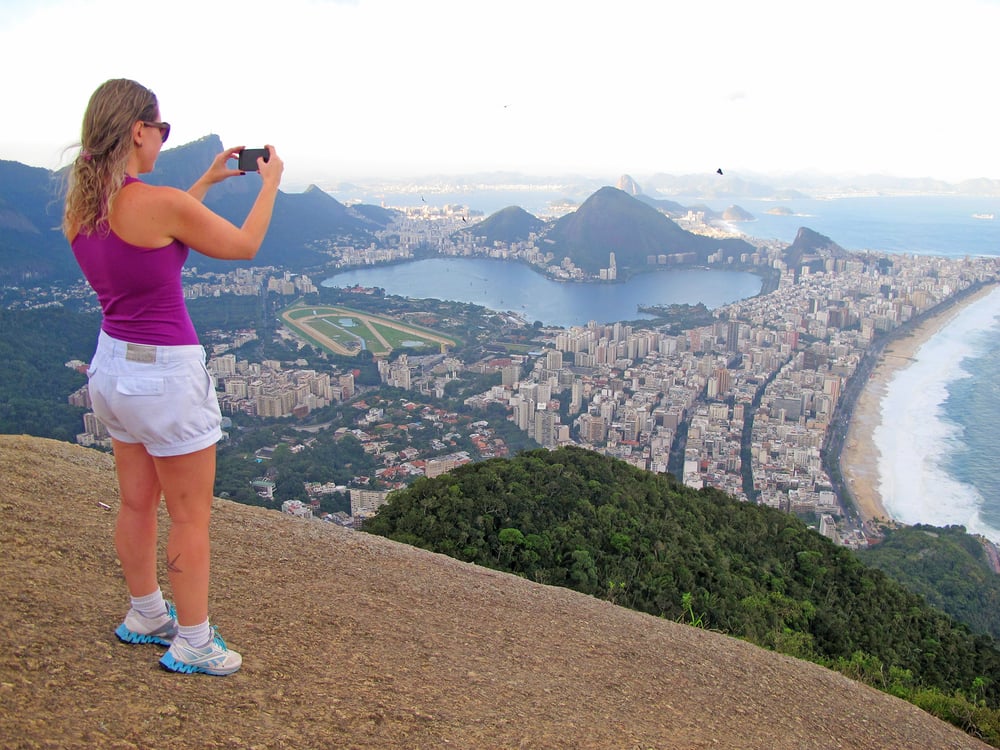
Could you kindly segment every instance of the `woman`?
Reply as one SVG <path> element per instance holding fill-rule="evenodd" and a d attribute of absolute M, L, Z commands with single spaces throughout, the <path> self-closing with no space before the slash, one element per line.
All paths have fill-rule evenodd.
<path fill-rule="evenodd" d="M 145 185 L 137 176 L 151 171 L 169 132 L 153 92 L 132 80 L 107 80 L 93 93 L 84 116 L 80 153 L 71 168 L 62 229 L 87 280 L 96 292 L 103 311 L 102 327 L 88 377 L 94 412 L 111 434 L 121 499 L 114 540 L 131 598 L 131 607 L 115 634 L 124 642 L 169 645 L 159 664 L 171 671 L 228 675 L 241 667 L 241 655 L 227 647 L 208 619 L 209 559 L 209 521 L 216 465 L 215 444 L 221 436 L 221 416 L 212 379 L 205 367 L 205 356 L 185 306 L 180 275 L 189 247 L 212 258 L 244 260 L 254 258 L 268 230 L 284 164 L 270 145 L 268 160 L 258 159 L 262 187 L 246 219 L 239 228 L 201 204 L 209 186 L 242 173 L 226 166 L 243 148 L 231 148 L 216 156 L 208 170 L 188 191 Z M 166 555 L 174 605 L 165 602 L 157 578 L 157 514 L 162 495 L 171 520 Z"/>

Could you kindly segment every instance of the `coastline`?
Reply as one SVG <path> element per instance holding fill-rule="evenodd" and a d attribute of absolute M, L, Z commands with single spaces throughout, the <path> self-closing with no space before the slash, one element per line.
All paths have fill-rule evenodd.
<path fill-rule="evenodd" d="M 845 442 L 840 459 L 841 470 L 865 527 L 892 522 L 878 490 L 880 453 L 873 439 L 875 429 L 882 424 L 881 406 L 890 382 L 897 372 L 909 366 L 918 350 L 929 340 L 939 333 L 967 306 L 993 292 L 996 285 L 989 284 L 925 320 L 910 333 L 891 340 L 885 347 L 868 381 L 862 390 L 852 412 Z"/>

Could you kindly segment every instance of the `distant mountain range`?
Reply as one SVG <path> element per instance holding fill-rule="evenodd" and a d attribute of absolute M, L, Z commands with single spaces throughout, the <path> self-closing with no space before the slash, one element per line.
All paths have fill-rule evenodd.
<path fill-rule="evenodd" d="M 727 168 L 721 176 L 713 168 L 699 174 L 673 174 L 657 173 L 629 179 L 636 183 L 634 187 L 621 180 L 613 183 L 604 178 L 582 175 L 543 175 L 503 172 L 429 175 L 404 179 L 379 178 L 321 182 L 322 187 L 339 196 L 382 196 L 397 193 L 404 194 L 441 193 L 451 195 L 511 191 L 560 193 L 565 200 L 579 203 L 602 186 L 612 184 L 639 199 L 681 201 L 688 205 L 709 200 L 789 200 L 831 198 L 847 196 L 908 196 L 921 194 L 947 196 L 1000 197 L 1000 180 L 984 178 L 970 179 L 954 182 L 932 178 L 907 178 L 883 175 L 832 175 L 805 171 L 782 175 L 742 173 Z M 639 181 L 647 195 L 636 189 Z"/>
<path fill-rule="evenodd" d="M 0 282 L 30 285 L 33 281 L 80 278 L 79 270 L 60 231 L 64 174 L 7 161 L 0 161 Z M 377 206 L 347 207 L 314 185 L 301 193 L 279 193 L 271 226 L 256 259 L 238 265 L 271 265 L 302 270 L 322 265 L 326 259 L 321 250 L 323 241 L 334 239 L 368 245 L 375 231 L 386 226 L 392 219 L 394 212 Z M 142 178 L 149 183 L 188 189 L 224 148 L 218 136 L 211 135 L 162 153 L 154 172 Z M 255 172 L 215 185 L 206 195 L 205 204 L 235 224 L 242 224 L 258 192 L 260 178 Z M 196 262 L 199 268 L 233 268 L 233 263 L 199 257 Z"/>
<path fill-rule="evenodd" d="M 703 200 L 729 198 L 787 200 L 847 195 L 901 195 L 924 194 L 945 195 L 1000 196 L 1000 180 L 981 178 L 952 182 L 931 178 L 905 178 L 882 175 L 864 175 L 836 176 L 803 172 L 783 176 L 739 174 L 726 169 L 723 176 L 709 170 L 702 174 L 674 175 L 659 173 L 644 177 L 642 181 L 647 192 L 662 196 L 676 196 L 695 197 Z"/>
<path fill-rule="evenodd" d="M 34 279 L 72 278 L 81 276 L 60 229 L 62 203 L 59 197 L 59 178 L 48 170 L 9 161 L 0 161 L 0 283 L 30 283 Z"/>
<path fill-rule="evenodd" d="M 694 210 L 704 212 L 709 219 L 745 220 L 753 217 L 735 204 L 721 214 L 701 205 L 685 206 L 673 201 L 644 195 L 638 183 L 626 174 L 617 182 L 622 189 L 607 186 L 597 189 L 573 212 L 548 222 L 512 205 L 463 230 L 488 244 L 522 242 L 535 235 L 540 250 L 552 253 L 557 262 L 566 256 L 586 272 L 595 273 L 609 265 L 610 253 L 615 253 L 618 268 L 637 270 L 653 264 L 704 264 L 710 255 L 721 252 L 724 258 L 737 258 L 756 249 L 742 239 L 716 239 L 688 232 L 671 220 Z M 37 281 L 80 278 L 79 271 L 59 230 L 65 174 L 0 160 L 0 283 L 30 285 Z M 313 184 L 301 193 L 279 193 L 271 228 L 257 258 L 240 265 L 271 265 L 304 272 L 324 265 L 324 244 L 333 241 L 367 245 L 373 241 L 375 232 L 390 224 L 397 212 L 369 204 L 346 206 Z M 224 146 L 217 136 L 212 135 L 161 153 L 155 172 L 143 177 L 149 183 L 185 188 L 194 183 Z M 260 178 L 255 172 L 214 185 L 206 197 L 205 204 L 237 225 L 243 222 L 258 191 Z M 811 258 L 812 242 L 822 249 L 836 244 L 824 237 L 807 235 L 792 256 Z M 233 267 L 233 263 L 199 257 L 194 261 L 200 268 L 214 270 Z M 774 189 L 745 181 L 741 185 L 742 194 L 761 192 L 774 196 Z M 739 179 L 715 175 L 708 178 L 723 186 Z"/>

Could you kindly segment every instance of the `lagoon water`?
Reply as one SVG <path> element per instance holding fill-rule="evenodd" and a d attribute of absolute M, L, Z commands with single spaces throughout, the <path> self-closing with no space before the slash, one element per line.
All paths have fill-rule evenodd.
<path fill-rule="evenodd" d="M 586 325 L 591 320 L 601 323 L 650 318 L 637 312 L 638 304 L 696 304 L 700 302 L 713 309 L 727 303 L 753 296 L 761 289 L 761 278 L 746 272 L 691 269 L 648 272 L 621 283 L 571 283 L 552 281 L 525 264 L 478 258 L 449 258 L 426 259 L 401 264 L 344 271 L 322 282 L 324 286 L 343 287 L 357 285 L 383 288 L 389 294 L 420 298 L 435 298 L 478 304 L 491 309 L 517 312 L 529 322 L 540 320 L 545 324 L 565 327 Z"/>
<path fill-rule="evenodd" d="M 995 431 L 1000 420 L 1000 289 L 967 307 L 918 351 L 914 364 L 896 374 L 883 401 L 883 423 L 874 436 L 880 452 L 880 491 L 889 514 L 906 523 L 959 524 L 1000 544 L 1000 439 Z M 434 259 L 396 266 L 348 271 L 323 283 L 338 286 L 356 284 L 384 287 L 389 293 L 458 300 L 521 313 L 528 320 L 564 326 L 638 318 L 637 303 L 704 303 L 711 308 L 758 293 L 761 280 L 749 274 L 700 270 L 668 271 L 641 275 L 623 284 L 566 284 L 547 280 L 526 266 L 478 259 Z M 874 250 L 947 256 L 1000 256 L 1000 198 L 917 196 L 900 198 L 847 198 L 834 200 L 736 201 L 757 218 L 733 227 L 746 234 L 790 243 L 802 225 L 827 236 L 848 250 Z M 702 203 L 720 211 L 735 202 L 676 199 L 683 204 Z M 766 213 L 778 205 L 790 208 L 797 215 L 783 216 Z M 994 220 L 974 217 L 993 214 Z"/>

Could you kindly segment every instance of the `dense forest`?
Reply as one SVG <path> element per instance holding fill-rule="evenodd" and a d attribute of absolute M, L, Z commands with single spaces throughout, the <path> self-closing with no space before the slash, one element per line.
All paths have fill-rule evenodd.
<path fill-rule="evenodd" d="M 64 365 L 72 359 L 89 362 L 95 346 L 100 325 L 100 315 L 71 312 L 60 308 L 26 311 L 0 310 L 0 360 L 4 363 L 0 370 L 0 434 L 26 434 L 72 442 L 84 428 L 82 417 L 85 410 L 68 404 L 67 397 L 86 383 L 85 375 Z"/>
<path fill-rule="evenodd" d="M 462 467 L 445 476 L 421 480 L 395 494 L 364 530 L 482 565 L 511 572 L 542 583 L 567 587 L 644 612 L 709 628 L 776 650 L 836 668 L 917 703 L 997 743 L 1000 699 L 1000 651 L 992 638 L 974 633 L 842 547 L 836 546 L 792 516 L 736 500 L 716 490 L 685 488 L 668 475 L 656 475 L 583 449 L 563 448 L 553 451 L 530 451 L 508 460 L 494 460 Z"/>
<path fill-rule="evenodd" d="M 859 554 L 863 561 L 882 570 L 914 592 L 922 596 L 931 604 L 944 610 L 976 632 L 1000 638 L 1000 577 L 993 571 L 982 543 L 960 526 L 941 528 L 922 525 L 887 530 L 883 542 Z"/>

